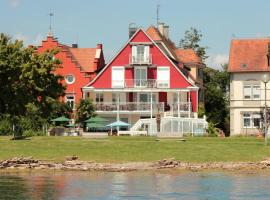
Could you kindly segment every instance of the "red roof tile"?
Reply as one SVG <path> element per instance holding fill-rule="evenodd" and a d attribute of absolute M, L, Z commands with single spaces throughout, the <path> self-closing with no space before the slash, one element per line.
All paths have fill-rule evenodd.
<path fill-rule="evenodd" d="M 146 31 L 146 33 L 150 36 L 152 40 L 156 41 L 157 40 L 162 40 L 162 37 L 160 33 L 157 29 L 158 28 L 153 27 L 155 26 L 150 26 Z"/>
<path fill-rule="evenodd" d="M 268 45 L 270 41 L 270 39 L 266 38 L 263 38 L 259 39 L 233 39 L 231 42 L 230 55 L 228 72 L 238 72 L 259 71 L 269 71 L 270 69 L 268 65 L 268 61 L 267 57 L 268 51 Z"/>
<path fill-rule="evenodd" d="M 94 65 L 96 53 L 97 48 L 68 48 L 68 49 L 72 55 L 82 68 L 83 71 L 88 72 L 93 72 L 97 69 L 94 69 L 95 63 Z"/>
<path fill-rule="evenodd" d="M 178 59 L 184 63 L 189 63 L 202 64 L 202 60 L 201 59 L 196 53 L 193 49 L 179 49 L 181 48 L 175 50 L 175 51 L 178 58 Z"/>

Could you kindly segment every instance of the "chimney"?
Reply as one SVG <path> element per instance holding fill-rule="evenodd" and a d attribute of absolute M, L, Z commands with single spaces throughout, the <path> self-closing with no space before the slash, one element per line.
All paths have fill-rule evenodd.
<path fill-rule="evenodd" d="M 159 23 L 158 25 L 158 29 L 162 36 L 164 35 L 164 23 Z"/>
<path fill-rule="evenodd" d="M 166 39 L 169 39 L 169 26 L 168 25 L 164 26 L 163 32 L 164 30 L 163 34 Z"/>
<path fill-rule="evenodd" d="M 78 48 L 78 44 L 74 43 L 73 45 L 72 43 L 72 48 Z"/>
<path fill-rule="evenodd" d="M 130 23 L 129 26 L 129 38 L 131 38 L 137 30 L 137 27 L 135 23 Z"/>
<path fill-rule="evenodd" d="M 96 46 L 97 49 L 102 49 L 102 44 L 97 44 L 97 48 Z"/>

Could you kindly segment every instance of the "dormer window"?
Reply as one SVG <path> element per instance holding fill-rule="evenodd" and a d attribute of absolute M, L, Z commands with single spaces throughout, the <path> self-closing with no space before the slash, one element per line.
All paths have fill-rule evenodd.
<path fill-rule="evenodd" d="M 151 64 L 151 57 L 149 53 L 149 45 L 137 44 L 139 45 L 133 45 L 132 47 L 131 62 L 129 63 L 134 64 Z"/>

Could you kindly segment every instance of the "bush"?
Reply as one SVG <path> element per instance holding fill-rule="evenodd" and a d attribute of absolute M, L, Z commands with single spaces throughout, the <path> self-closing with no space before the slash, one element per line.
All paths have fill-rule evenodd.
<path fill-rule="evenodd" d="M 38 136 L 44 136 L 47 134 L 41 131 L 36 131 L 29 129 L 31 130 L 25 130 L 22 135 L 27 137 Z"/>
<path fill-rule="evenodd" d="M 0 120 L 0 135 L 12 135 L 13 131 L 12 130 L 12 125 L 9 119 L 7 118 L 3 118 L 1 119 Z"/>
<path fill-rule="evenodd" d="M 209 122 L 208 125 L 208 130 L 207 128 L 208 136 L 213 137 L 217 137 L 218 136 L 218 132 L 216 128 L 214 123 L 213 122 Z"/>

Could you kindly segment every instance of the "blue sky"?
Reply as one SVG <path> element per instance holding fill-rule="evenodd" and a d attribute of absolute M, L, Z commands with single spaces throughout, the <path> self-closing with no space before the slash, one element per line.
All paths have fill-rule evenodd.
<path fill-rule="evenodd" d="M 128 38 L 128 27 L 129 23 L 133 22 L 146 29 L 151 24 L 156 25 L 156 5 L 160 3 L 160 21 L 164 22 L 170 26 L 170 38 L 177 44 L 183 36 L 185 31 L 191 27 L 194 27 L 202 31 L 203 36 L 202 45 L 209 46 L 207 52 L 210 57 L 207 62 L 211 66 L 217 68 L 223 63 L 228 60 L 230 41 L 232 37 L 241 38 L 265 37 L 270 35 L 270 25 L 269 21 L 270 17 L 270 0 L 198 0 L 194 1 L 178 0 L 69 0 L 1 0 L 0 3 L 0 32 L 7 33 L 15 38 L 22 39 L 28 44 L 38 44 L 45 38 L 49 28 L 49 13 L 51 9 L 54 14 L 52 20 L 52 24 L 54 35 L 58 38 L 61 43 L 70 44 L 78 41 L 80 47 L 95 47 L 98 42 L 104 45 L 105 56 L 107 61 L 125 44 Z"/>

